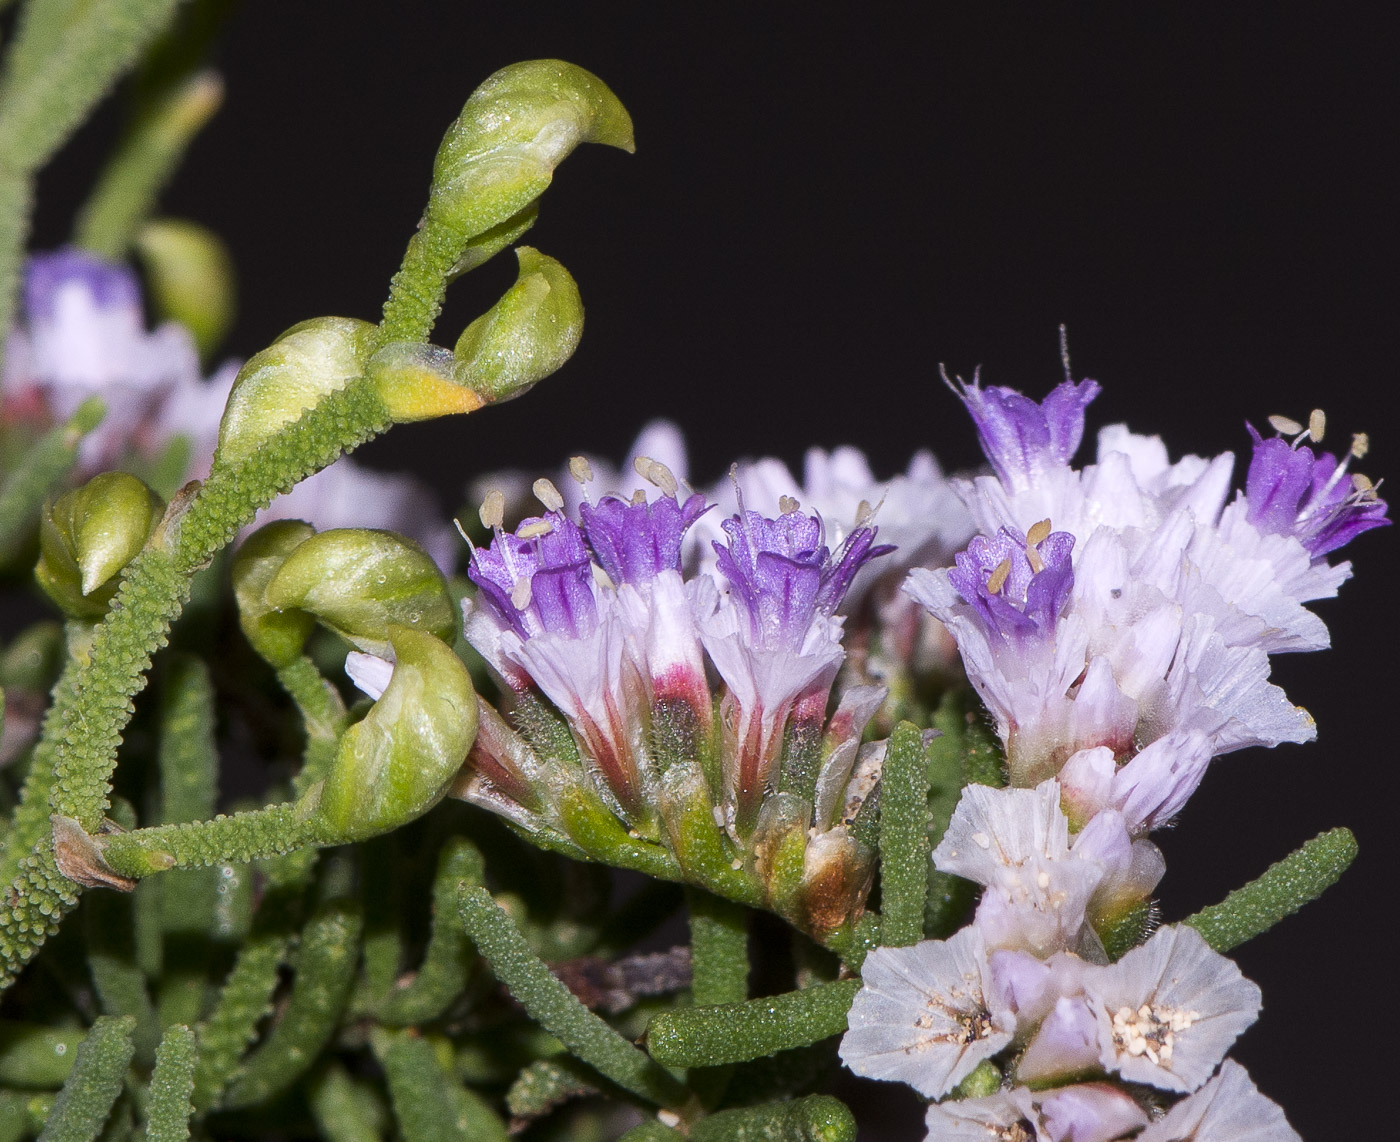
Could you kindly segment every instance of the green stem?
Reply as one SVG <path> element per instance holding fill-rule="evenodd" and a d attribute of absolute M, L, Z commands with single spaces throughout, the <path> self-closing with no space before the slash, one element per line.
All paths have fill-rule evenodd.
<path fill-rule="evenodd" d="M 395 341 L 427 341 L 441 310 L 449 275 L 462 253 L 465 238 L 428 213 L 421 227 L 410 240 L 400 268 L 391 281 L 389 296 L 383 309 L 380 345 Z"/>
<path fill-rule="evenodd" d="M 0 491 L 0 564 L 8 563 L 24 543 L 31 540 L 40 507 L 53 486 L 74 465 L 81 440 L 100 423 L 106 411 L 103 401 L 96 396 L 85 399 L 67 422 L 52 429 L 37 441 L 19 458 Z"/>
<path fill-rule="evenodd" d="M 889 740 L 880 786 L 880 853 L 882 942 L 894 946 L 908 946 L 922 939 L 929 864 L 929 769 L 920 729 L 905 721 L 896 727 Z"/>
<path fill-rule="evenodd" d="M 109 866 L 120 875 L 139 878 L 174 868 L 204 868 L 225 863 L 240 863 L 280 856 L 319 842 L 319 836 L 303 808 L 293 801 L 228 816 L 221 815 L 204 822 L 156 826 L 103 838 L 103 855 Z"/>

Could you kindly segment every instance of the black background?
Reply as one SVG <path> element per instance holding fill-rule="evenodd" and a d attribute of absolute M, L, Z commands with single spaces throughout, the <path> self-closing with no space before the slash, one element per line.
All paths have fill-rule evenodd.
<path fill-rule="evenodd" d="M 796 465 L 807 445 L 859 444 L 884 476 L 928 446 L 952 469 L 977 462 L 973 433 L 937 366 L 1041 395 L 1060 379 L 1057 326 L 1067 323 L 1076 372 L 1104 383 L 1090 429 L 1119 420 L 1165 437 L 1174 454 L 1246 449 L 1245 420 L 1325 408 L 1337 443 L 1364 428 L 1375 446 L 1363 469 L 1375 479 L 1396 468 L 1395 428 L 1397 27 L 1355 6 L 1237 4 L 1166 11 L 1164 5 L 848 5 L 821 19 L 799 5 L 258 3 L 239 10 L 217 54 L 229 84 L 227 102 L 165 198 L 168 211 L 212 225 L 230 241 L 242 273 L 241 316 L 229 348 L 247 356 L 298 319 L 329 313 L 373 319 L 423 202 L 436 142 L 474 85 L 515 59 L 558 55 L 597 72 L 633 113 L 638 154 L 584 147 L 560 167 L 529 242 L 565 262 L 588 304 L 588 329 L 575 360 L 525 399 L 477 417 L 398 429 L 363 453 L 373 465 L 415 467 L 456 509 L 468 477 L 508 464 L 550 471 L 578 449 L 618 457 L 647 418 L 670 415 L 688 429 L 694 476 L 710 480 L 738 456 L 773 453 Z M 1372 1135 L 1390 1115 L 1397 1017 L 1391 931 L 1400 866 L 1394 847 L 1395 535 L 1385 530 L 1357 542 L 1358 579 L 1318 608 L 1334 631 L 1331 652 L 1277 661 L 1275 676 L 1321 725 L 1317 743 L 1222 758 L 1163 845 L 1170 865 L 1161 896 L 1169 920 L 1214 900 L 1320 830 L 1348 823 L 1361 839 L 1359 864 L 1320 902 L 1236 954 L 1265 993 L 1265 1014 L 1234 1052 L 1310 1140 Z M 44 176 L 37 240 L 58 243 L 120 119 L 109 107 Z M 513 259 L 501 258 L 454 287 L 437 338 L 447 344 L 513 280 Z M 921 1138 L 916 1116 L 891 1136 Z"/>

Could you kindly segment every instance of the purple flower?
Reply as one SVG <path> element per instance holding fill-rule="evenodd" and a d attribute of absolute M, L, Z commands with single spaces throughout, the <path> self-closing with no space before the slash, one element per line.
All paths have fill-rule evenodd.
<path fill-rule="evenodd" d="M 134 273 L 124 265 L 107 262 L 73 248 L 65 248 L 51 253 L 34 255 L 28 263 L 24 286 L 24 307 L 27 318 L 32 324 L 57 320 L 60 297 L 63 291 L 77 289 L 87 294 L 99 310 L 141 310 L 140 290 Z"/>
<path fill-rule="evenodd" d="M 487 549 L 474 549 L 467 576 L 481 588 L 482 595 L 500 621 L 523 638 L 547 632 L 558 632 L 576 638 L 589 635 L 598 623 L 588 548 L 578 526 L 559 512 L 548 512 L 545 516 L 525 519 L 515 533 L 499 533 Z"/>
<path fill-rule="evenodd" d="M 1028 544 L 1026 536 L 1003 526 L 996 537 L 975 536 L 966 550 L 954 556 L 956 567 L 948 572 L 949 581 L 982 617 L 988 629 L 1013 645 L 1028 637 L 1050 638 L 1075 582 L 1071 559 L 1074 537 L 1066 532 L 1053 532 L 1034 545 Z"/>
<path fill-rule="evenodd" d="M 584 531 L 598 562 L 616 584 L 628 583 L 638 585 L 651 582 L 662 570 L 680 571 L 684 533 L 707 508 L 703 495 L 693 493 L 682 505 L 671 495 L 663 495 L 650 502 L 640 499 L 629 501 L 617 496 L 607 495 L 596 504 L 584 503 L 580 505 Z"/>
<path fill-rule="evenodd" d="M 722 525 L 729 539 L 728 546 L 715 542 L 719 570 L 730 583 L 734 594 L 747 613 L 753 643 L 773 649 L 799 650 L 815 617 L 831 617 L 860 568 L 870 560 L 892 550 L 889 546 L 872 547 L 876 528 L 857 527 L 833 556 L 824 543 L 824 528 L 819 516 L 791 510 L 773 520 L 741 507 L 740 512 Z"/>
<path fill-rule="evenodd" d="M 1386 503 L 1369 490 L 1357 491 L 1347 477 L 1347 463 L 1326 452 L 1318 456 L 1305 444 L 1292 444 L 1281 438 L 1263 439 L 1251 424 L 1247 426 L 1255 444 L 1246 481 L 1247 520 L 1265 534 L 1293 535 L 1301 542 L 1315 561 L 1343 546 L 1366 530 L 1388 524 Z"/>
<path fill-rule="evenodd" d="M 1011 389 L 999 386 L 982 389 L 976 376 L 970 385 L 959 380 L 953 387 L 973 418 L 983 450 L 1001 480 L 1013 490 L 1028 488 L 1037 476 L 1048 469 L 1067 465 L 1082 441 L 1085 407 L 1100 393 L 1100 386 L 1092 380 L 1062 382 L 1040 404 Z"/>

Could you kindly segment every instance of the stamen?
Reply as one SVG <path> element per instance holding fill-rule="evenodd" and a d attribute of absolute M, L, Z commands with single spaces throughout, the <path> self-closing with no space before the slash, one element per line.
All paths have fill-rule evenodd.
<path fill-rule="evenodd" d="M 1051 520 L 1047 518 L 1038 522 L 1031 527 L 1027 533 L 1027 544 L 1031 547 L 1039 546 L 1051 533 L 1052 527 Z"/>
<path fill-rule="evenodd" d="M 1288 417 L 1280 415 L 1273 415 L 1268 417 L 1268 422 L 1276 431 L 1285 436 L 1293 436 L 1303 432 L 1303 425 Z"/>
<path fill-rule="evenodd" d="M 533 483 L 532 488 L 533 493 L 547 511 L 556 512 L 561 510 L 564 506 L 565 501 L 558 489 L 549 479 L 541 477 Z"/>
<path fill-rule="evenodd" d="M 645 456 L 638 456 L 634 461 L 634 468 L 639 476 L 661 489 L 667 496 L 674 498 L 677 492 L 678 484 L 673 474 L 665 464 Z"/>
<path fill-rule="evenodd" d="M 1314 442 L 1321 443 L 1325 432 L 1326 424 L 1326 417 L 1324 411 L 1320 409 L 1313 409 L 1310 415 L 1308 425 L 1308 434 Z"/>
<path fill-rule="evenodd" d="M 781 514 L 785 515 L 797 512 L 800 508 L 800 502 L 796 499 L 787 495 L 782 495 L 779 499 L 779 509 Z"/>
<path fill-rule="evenodd" d="M 517 610 L 524 611 L 530 604 L 532 597 L 531 579 L 522 577 L 514 584 L 510 596 L 512 604 Z"/>
<path fill-rule="evenodd" d="M 505 501 L 503 493 L 498 489 L 491 489 L 487 493 L 479 510 L 479 517 L 483 526 L 493 530 L 503 526 Z"/>
<path fill-rule="evenodd" d="M 553 523 L 549 520 L 539 519 L 520 527 L 517 531 L 518 538 L 526 540 L 537 538 L 550 534 L 554 529 Z"/>
<path fill-rule="evenodd" d="M 581 485 L 591 482 L 594 478 L 593 470 L 589 461 L 585 456 L 579 455 L 570 458 L 568 465 L 568 470 L 572 478 Z"/>
<path fill-rule="evenodd" d="M 1374 484 L 1365 474 L 1359 473 L 1351 473 L 1351 480 L 1354 491 L 1358 494 L 1364 497 L 1369 494 L 1374 494 Z"/>
<path fill-rule="evenodd" d="M 1036 548 L 1028 545 L 1025 552 L 1028 562 L 1033 573 L 1038 574 L 1044 570 L 1045 565 L 1043 560 Z"/>
<path fill-rule="evenodd" d="M 1363 432 L 1353 434 L 1352 443 L 1350 453 L 1354 458 L 1359 459 L 1364 458 L 1369 450 L 1369 435 Z"/>
<path fill-rule="evenodd" d="M 637 489 L 634 493 L 631 502 L 634 505 L 641 505 L 646 503 L 646 496 L 645 491 L 641 489 Z"/>
<path fill-rule="evenodd" d="M 857 528 L 863 527 L 871 517 L 873 513 L 873 509 L 868 501 L 863 499 L 858 505 L 854 522 L 854 526 Z"/>
<path fill-rule="evenodd" d="M 1012 569 L 1012 561 L 1008 555 L 994 570 L 989 578 L 987 585 L 989 593 L 994 594 L 998 593 L 1007 581 Z"/>

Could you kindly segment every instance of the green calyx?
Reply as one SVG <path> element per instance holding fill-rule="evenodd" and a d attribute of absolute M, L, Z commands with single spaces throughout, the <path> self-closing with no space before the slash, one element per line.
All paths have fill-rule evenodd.
<path fill-rule="evenodd" d="M 395 627 L 424 632 L 442 640 L 452 641 L 457 627 L 456 611 L 443 576 L 429 555 L 415 542 L 387 530 L 333 529 L 307 537 L 286 555 L 261 592 L 266 606 L 277 612 L 301 611 L 315 617 L 363 651 L 385 657 L 391 654 L 392 633 Z"/>
<path fill-rule="evenodd" d="M 453 350 L 457 369 L 464 382 L 490 403 L 518 396 L 563 365 L 576 349 L 582 333 L 584 311 L 576 284 L 562 264 L 528 246 L 516 250 L 519 267 L 518 280 L 490 310 L 472 322 L 462 334 Z"/>
<path fill-rule="evenodd" d="M 385 690 L 366 717 L 343 734 L 331 771 L 320 791 L 316 814 L 320 833 L 336 841 L 361 840 L 413 820 L 441 799 L 472 745 L 477 725 L 477 702 L 467 669 L 451 648 L 431 634 L 395 625 L 387 631 L 394 658 L 393 674 Z"/>
<path fill-rule="evenodd" d="M 268 602 L 266 594 L 268 585 L 295 549 L 315 534 L 314 527 L 301 521 L 281 520 L 262 526 L 244 541 L 234 558 L 231 569 L 232 584 L 239 611 L 240 624 L 245 636 L 259 655 L 277 669 L 288 666 L 299 658 L 303 647 L 315 624 L 314 616 L 300 609 L 280 610 Z"/>
<path fill-rule="evenodd" d="M 304 413 L 363 374 L 377 330 L 373 324 L 353 319 L 328 317 L 308 320 L 292 327 L 270 346 L 249 359 L 236 378 L 220 426 L 216 463 L 236 463 L 251 456 L 274 435 L 295 423 Z"/>
<path fill-rule="evenodd" d="M 142 550 L 162 516 L 164 504 L 143 482 L 123 472 L 99 474 L 82 487 L 60 496 L 41 519 L 40 557 L 34 574 L 42 587 L 70 618 L 96 619 L 104 615 L 116 591 L 120 572 Z"/>
<path fill-rule="evenodd" d="M 533 219 L 520 217 L 549 184 L 556 166 L 581 142 L 598 142 L 630 151 L 634 149 L 632 122 L 624 107 L 602 81 L 584 69 L 559 60 L 535 60 L 512 65 L 497 71 L 473 92 L 460 115 L 446 133 L 436 157 L 425 226 L 449 228 L 460 240 L 454 274 L 470 269 L 507 244 L 496 230 L 522 232 Z M 490 254 L 478 249 L 472 239 L 487 236 Z"/>

